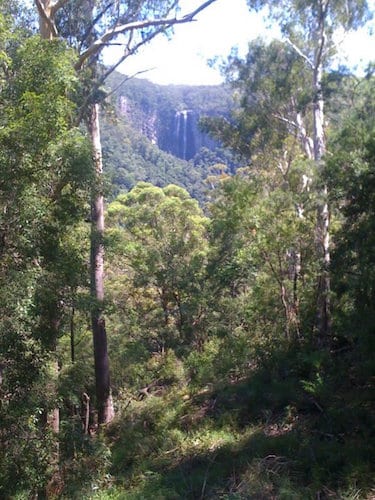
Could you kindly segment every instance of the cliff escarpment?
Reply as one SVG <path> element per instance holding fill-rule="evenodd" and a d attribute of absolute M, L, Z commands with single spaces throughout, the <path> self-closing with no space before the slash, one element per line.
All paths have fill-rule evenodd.
<path fill-rule="evenodd" d="M 121 84 L 125 76 L 115 72 L 109 82 L 110 86 L 117 89 L 114 94 L 115 102 L 119 117 L 124 121 L 128 121 L 133 128 L 141 133 L 162 150 L 184 160 L 192 160 L 202 147 L 212 150 L 218 147 L 217 143 L 199 129 L 199 119 L 204 116 L 227 116 L 232 106 L 231 92 L 224 86 L 209 86 L 157 85 L 143 79 L 130 79 Z"/>

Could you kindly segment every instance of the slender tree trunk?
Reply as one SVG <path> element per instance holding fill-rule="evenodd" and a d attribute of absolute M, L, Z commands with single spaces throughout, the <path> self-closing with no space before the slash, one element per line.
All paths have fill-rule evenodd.
<path fill-rule="evenodd" d="M 109 362 L 107 346 L 107 337 L 103 312 L 104 292 L 104 247 L 103 243 L 104 227 L 104 199 L 102 191 L 102 156 L 99 119 L 99 104 L 92 104 L 90 110 L 87 124 L 92 143 L 97 181 L 91 204 L 91 260 L 90 264 L 91 274 L 91 295 L 94 303 L 91 314 L 94 350 L 96 392 L 98 412 L 98 424 L 108 424 L 114 417 L 114 413 L 110 383 Z"/>
<path fill-rule="evenodd" d="M 330 330 L 330 231 L 330 218 L 328 202 L 328 190 L 325 184 L 319 193 L 320 198 L 317 210 L 317 242 L 320 271 L 318 279 L 317 320 L 318 329 L 320 336 L 320 340 L 324 342 Z M 324 32 L 321 28 L 319 48 L 317 52 L 313 77 L 314 98 L 313 107 L 314 129 L 314 159 L 319 170 L 321 170 L 323 158 L 326 151 L 326 144 L 324 130 L 324 100 L 322 86 L 323 68 L 321 60 L 324 46 Z"/>

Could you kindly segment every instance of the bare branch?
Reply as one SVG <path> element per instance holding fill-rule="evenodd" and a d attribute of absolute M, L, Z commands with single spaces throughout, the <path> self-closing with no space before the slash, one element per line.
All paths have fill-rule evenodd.
<path fill-rule="evenodd" d="M 153 38 L 159 33 L 162 32 L 162 28 L 159 29 L 150 34 L 147 40 L 143 40 L 137 44 L 130 48 L 131 41 L 132 37 L 132 33 L 130 33 L 130 39 L 124 51 L 124 53 L 118 61 L 112 66 L 108 68 L 105 72 L 95 84 L 86 98 L 82 106 L 78 117 L 77 124 L 81 122 L 85 110 L 87 105 L 100 87 L 105 81 L 113 71 L 115 71 L 119 65 L 123 63 L 127 58 L 135 53 L 141 45 L 147 41 L 149 41 Z M 140 74 L 147 72 L 149 70 L 143 70 L 145 71 L 140 71 L 131 76 L 127 76 L 122 83 L 118 86 L 108 94 L 106 95 L 106 99 L 111 95 L 124 83 L 128 80 Z"/>
<path fill-rule="evenodd" d="M 301 140 L 303 148 L 306 154 L 307 158 L 312 159 L 313 157 L 313 146 L 311 137 L 308 136 L 305 126 L 303 122 L 303 119 L 300 113 L 296 113 L 296 119 L 295 121 L 273 112 L 272 116 L 282 122 L 293 128 L 293 129 L 297 130 L 299 139 Z"/>
<path fill-rule="evenodd" d="M 106 93 L 106 99 L 112 95 L 123 86 L 126 82 L 143 74 L 154 69 L 155 68 L 146 68 L 148 69 L 141 70 L 134 73 L 128 76 L 124 76 L 124 77 L 120 83 L 110 91 L 111 92 Z M 115 70 L 111 68 L 110 74 L 111 73 Z"/>
<path fill-rule="evenodd" d="M 302 57 L 308 64 L 313 70 L 314 68 L 314 63 L 301 51 L 302 50 L 289 39 L 291 38 L 286 38 L 286 42 L 296 51 L 298 55 Z"/>
<path fill-rule="evenodd" d="M 100 85 L 105 81 L 112 72 L 116 70 L 118 66 L 124 62 L 127 58 L 137 52 L 137 51 L 141 45 L 152 40 L 158 34 L 162 32 L 162 27 L 151 34 L 145 39 L 140 42 L 132 47 L 130 47 L 131 40 L 129 41 L 127 46 L 122 57 L 111 67 L 107 69 L 107 70 L 102 77 L 99 84 Z M 137 75 L 145 72 L 149 70 L 143 70 L 145 71 L 140 71 L 135 74 Z"/>
<path fill-rule="evenodd" d="M 279 114 L 273 113 L 272 116 L 277 119 L 287 124 L 293 128 L 298 129 L 298 127 L 297 123 Z"/>
<path fill-rule="evenodd" d="M 189 22 L 194 20 L 192 19 L 216 0 L 208 0 L 202 4 L 196 9 L 192 12 L 186 15 L 182 18 L 181 22 Z"/>
<path fill-rule="evenodd" d="M 207 0 L 193 11 L 180 18 L 175 17 L 158 19 L 152 19 L 140 21 L 136 21 L 117 26 L 115 26 L 109 30 L 98 39 L 92 43 L 90 47 L 81 54 L 75 66 L 77 70 L 81 69 L 86 60 L 92 56 L 96 55 L 105 46 L 112 40 L 119 35 L 123 34 L 130 31 L 139 30 L 150 27 L 164 27 L 164 28 L 179 24 L 187 23 L 193 21 L 195 16 L 211 4 L 217 0 Z M 142 44 L 147 42 L 149 40 L 145 40 Z"/>
<path fill-rule="evenodd" d="M 80 46 L 82 46 L 87 40 L 92 33 L 92 32 L 94 28 L 100 20 L 113 5 L 113 3 L 110 3 L 101 11 L 98 14 L 92 21 L 86 30 L 80 42 Z"/>

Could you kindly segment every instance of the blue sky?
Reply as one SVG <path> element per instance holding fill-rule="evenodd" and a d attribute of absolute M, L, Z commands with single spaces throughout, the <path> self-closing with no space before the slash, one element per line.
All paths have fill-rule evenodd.
<path fill-rule="evenodd" d="M 120 67 L 120 71 L 127 75 L 131 75 L 148 70 L 140 76 L 160 84 L 217 84 L 222 82 L 222 77 L 217 69 L 210 68 L 206 62 L 210 59 L 216 57 L 225 57 L 229 54 L 232 47 L 238 47 L 240 53 L 245 54 L 248 42 L 260 35 L 271 38 L 277 36 L 277 30 L 267 29 L 266 24 L 261 15 L 250 13 L 245 0 L 217 0 L 197 17 L 197 21 L 183 25 L 176 26 L 174 36 L 169 40 L 163 37 L 155 40 L 129 59 Z M 347 35 L 340 45 L 340 52 L 342 56 L 342 61 L 353 67 L 357 65 L 362 66 L 375 57 L 375 40 L 368 33 L 369 28 L 375 30 L 375 24 L 373 20 L 368 27 L 360 32 Z M 200 4 L 202 0 L 181 0 L 182 12 L 190 11 Z M 111 56 L 106 56 L 105 62 L 116 59 L 116 53 L 114 49 Z M 370 4 L 375 5 L 375 0 L 371 0 Z"/>

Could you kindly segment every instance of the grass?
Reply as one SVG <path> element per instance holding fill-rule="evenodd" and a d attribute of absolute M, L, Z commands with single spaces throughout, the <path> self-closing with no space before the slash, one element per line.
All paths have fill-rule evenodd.
<path fill-rule="evenodd" d="M 353 382 L 337 375 L 335 367 L 330 366 L 330 360 L 316 362 L 316 356 L 309 354 L 311 360 L 310 367 L 305 360 L 295 367 L 291 352 L 280 352 L 274 355 L 273 365 L 253 367 L 246 377 L 236 381 L 223 379 L 207 385 L 173 383 L 157 394 L 146 397 L 142 400 L 135 398 L 124 409 L 107 431 L 106 442 L 111 452 L 111 465 L 108 471 L 112 479 L 112 487 L 94 492 L 87 492 L 86 498 L 115 500 L 239 499 L 279 500 L 307 499 L 328 499 L 373 500 L 375 496 L 373 477 L 374 440 L 369 387 L 361 381 L 358 387 L 353 386 Z"/>

